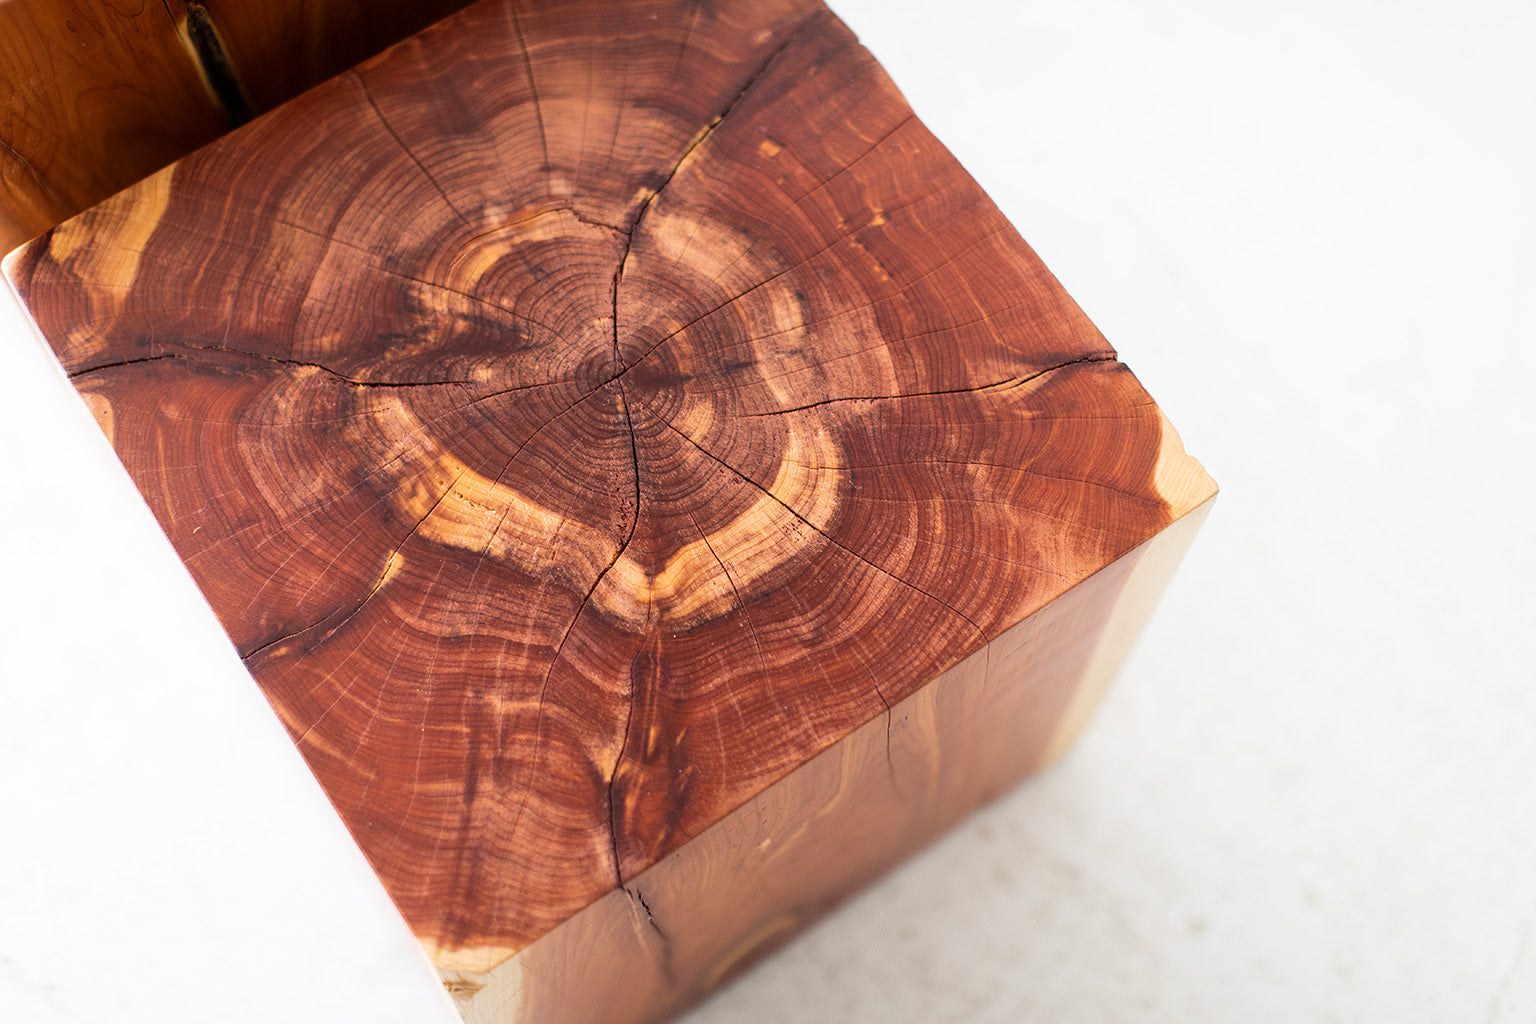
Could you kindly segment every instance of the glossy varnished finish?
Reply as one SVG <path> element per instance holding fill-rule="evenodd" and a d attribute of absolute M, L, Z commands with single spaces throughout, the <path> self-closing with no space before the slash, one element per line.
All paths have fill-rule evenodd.
<path fill-rule="evenodd" d="M 10 261 L 11 277 L 223 623 L 410 924 L 476 1015 L 512 1006 L 507 972 L 560 945 L 555 930 L 617 900 L 653 931 L 689 893 L 747 891 L 750 860 L 731 854 L 732 821 L 774 792 L 770 841 L 822 821 L 817 840 L 867 852 L 752 911 L 780 933 L 1048 754 L 1120 592 L 1103 581 L 1081 594 L 1059 643 L 1080 653 L 1043 670 L 1019 644 L 1076 585 L 1126 557 L 1209 498 L 1213 489 L 1131 374 L 980 189 L 925 130 L 874 61 L 819 2 L 497 3 L 480 3 L 45 235 Z M 973 716 L 1001 691 L 1018 707 L 996 730 L 1009 756 L 987 769 L 983 725 L 913 734 L 946 786 L 911 804 L 875 797 L 826 819 L 814 759 L 853 757 L 860 777 L 897 771 L 864 736 L 902 737 L 889 711 L 940 695 Z M 737 935 L 733 925 L 696 925 L 689 955 L 628 946 L 657 972 L 634 1020 L 690 997 L 773 936 Z"/>
<path fill-rule="evenodd" d="M 168 0 L 168 4 L 184 24 L 188 13 L 205 19 L 216 31 L 222 51 L 237 75 L 246 100 L 254 111 L 268 110 L 371 56 L 411 34 L 467 6 L 469 0 L 211 0 Z"/>
<path fill-rule="evenodd" d="M 267 110 L 461 7 L 469 0 L 370 0 L 366 3 L 303 0 L 0 0 L 0 250 L 7 250 L 219 136 L 251 113 Z"/>
<path fill-rule="evenodd" d="M 7 250 L 155 170 L 227 129 L 229 122 L 186 53 L 174 22 L 161 4 L 130 0 L 10 0 L 0 3 L 0 248 Z"/>

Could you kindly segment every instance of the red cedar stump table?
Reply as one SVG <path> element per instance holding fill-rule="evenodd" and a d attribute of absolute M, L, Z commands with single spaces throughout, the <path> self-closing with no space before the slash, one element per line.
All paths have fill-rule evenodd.
<path fill-rule="evenodd" d="M 1076 732 L 1208 507 L 1215 489 L 1132 375 L 985 195 L 914 116 L 880 68 L 819 1 L 527 4 L 485 0 L 136 185 L 12 254 L 6 271 L 357 841 L 471 1021 L 647 1021 L 668 1014 L 1063 748 Z"/>

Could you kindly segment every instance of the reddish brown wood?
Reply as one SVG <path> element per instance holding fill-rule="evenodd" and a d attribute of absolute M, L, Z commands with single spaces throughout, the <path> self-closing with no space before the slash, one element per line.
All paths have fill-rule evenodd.
<path fill-rule="evenodd" d="M 167 0 L 183 22 L 188 12 L 203 17 L 215 27 L 223 50 L 239 78 L 244 95 L 254 112 L 270 109 L 390 46 L 394 43 L 466 6 L 469 0 L 204 0 L 200 3 L 184 0 Z"/>
<path fill-rule="evenodd" d="M 7 250 L 215 138 L 252 113 L 267 110 L 464 5 L 469 0 L 371 0 L 367 3 L 305 0 L 0 0 L 0 251 Z"/>
<path fill-rule="evenodd" d="M 126 0 L 11 0 L 0 4 L 0 250 L 7 250 L 164 165 L 226 129 L 229 121 L 202 82 L 162 4 Z"/>
<path fill-rule="evenodd" d="M 516 3 L 486 0 L 52 231 L 10 260 L 8 271 L 259 682 L 399 906 L 475 1019 L 514 1019 L 506 993 L 523 971 L 556 988 L 539 1006 L 579 1004 L 560 984 L 606 991 L 559 951 L 573 941 L 612 951 L 611 983 L 644 994 L 615 1018 L 643 1020 L 695 996 L 741 959 L 1050 754 L 1124 643 L 1123 591 L 1147 543 L 1209 499 L 1214 489 L 1112 349 L 836 18 L 811 0 Z M 767 891 L 743 836 L 788 850 Z M 856 804 L 828 798 L 828 764 L 843 764 Z M 841 864 L 817 866 L 832 847 L 851 851 Z"/>

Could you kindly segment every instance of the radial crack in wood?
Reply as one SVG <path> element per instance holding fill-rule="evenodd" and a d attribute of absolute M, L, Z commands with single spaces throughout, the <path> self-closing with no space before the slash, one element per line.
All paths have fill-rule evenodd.
<path fill-rule="evenodd" d="M 697 996 L 854 885 L 1061 749 L 1129 640 L 1215 489 L 1104 339 L 838 20 L 814 0 L 483 1 L 52 230 L 11 257 L 6 270 L 332 801 L 471 1020 L 648 1020 Z"/>

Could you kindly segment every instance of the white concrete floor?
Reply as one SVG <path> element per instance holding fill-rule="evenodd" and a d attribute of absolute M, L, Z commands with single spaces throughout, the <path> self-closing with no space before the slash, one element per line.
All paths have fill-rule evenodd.
<path fill-rule="evenodd" d="M 1536 315 L 1535 182 L 1536 8 L 1516 3 L 1066 4 L 841 0 L 835 6 L 1115 344 L 1222 486 L 1223 495 L 1097 722 L 1067 762 L 998 803 L 701 1007 L 687 1024 L 938 1022 L 1524 1021 L 1536 1018 L 1536 542 L 1532 536 Z M 452 1019 L 382 895 L 356 880 L 360 863 L 210 618 L 69 389 L 19 324 L 0 322 L 0 533 L 10 540 L 0 588 L 0 1021 L 446 1021 Z M 215 736 L 172 716 L 191 699 L 206 719 L 247 723 Z"/>

